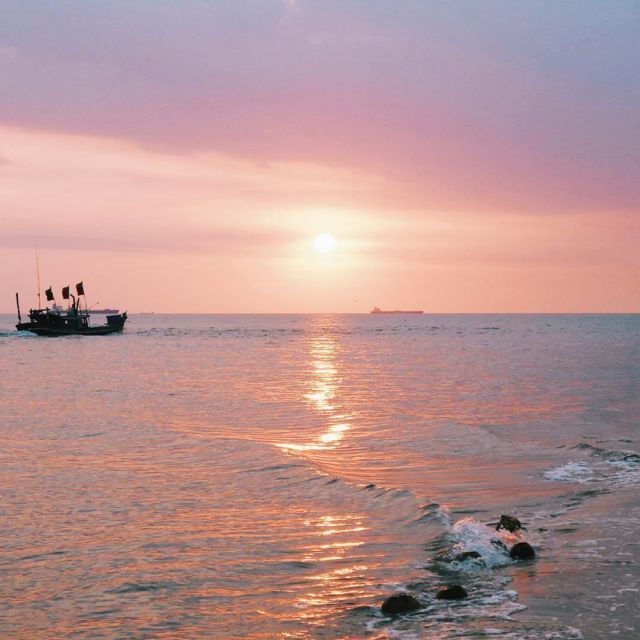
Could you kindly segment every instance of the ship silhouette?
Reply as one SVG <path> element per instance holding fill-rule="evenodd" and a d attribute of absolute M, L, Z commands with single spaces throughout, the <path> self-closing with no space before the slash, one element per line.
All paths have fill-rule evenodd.
<path fill-rule="evenodd" d="M 372 314 L 423 314 L 423 310 L 383 310 L 376 306 L 369 312 Z"/>

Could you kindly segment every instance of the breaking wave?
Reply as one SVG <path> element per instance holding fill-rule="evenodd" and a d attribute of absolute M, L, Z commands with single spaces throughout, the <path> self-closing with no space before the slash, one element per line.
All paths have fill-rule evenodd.
<path fill-rule="evenodd" d="M 511 578 L 500 574 L 500 568 L 516 563 L 509 555 L 509 548 L 527 537 L 521 532 L 497 531 L 494 523 L 485 524 L 472 517 L 465 517 L 453 522 L 450 513 L 445 507 L 433 503 L 423 507 L 425 517 L 438 522 L 445 531 L 436 539 L 431 541 L 427 547 L 433 554 L 431 561 L 421 568 L 426 571 L 424 580 L 384 586 L 414 596 L 422 606 L 420 610 L 393 618 L 384 615 L 377 609 L 371 611 L 371 617 L 366 626 L 368 632 L 377 634 L 377 638 L 396 638 L 406 640 L 425 637 L 442 640 L 466 637 L 497 637 L 509 640 L 579 640 L 584 637 L 578 629 L 554 624 L 531 626 L 512 617 L 528 607 L 518 601 L 518 593 L 510 587 Z M 467 599 L 456 601 L 440 600 L 436 598 L 437 590 L 455 583 L 463 585 L 468 593 Z"/>
<path fill-rule="evenodd" d="M 640 454 L 631 450 L 608 450 L 585 443 L 572 447 L 573 451 L 587 454 L 588 458 L 580 460 L 571 460 L 561 465 L 552 468 L 544 472 L 544 477 L 551 481 L 576 483 L 586 485 L 594 485 L 599 488 L 619 488 L 637 485 L 640 481 Z"/>

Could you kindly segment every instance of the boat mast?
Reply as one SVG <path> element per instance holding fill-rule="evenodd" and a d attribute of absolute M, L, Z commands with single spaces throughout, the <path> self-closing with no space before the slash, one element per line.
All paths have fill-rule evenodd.
<path fill-rule="evenodd" d="M 38 304 L 38 308 L 40 309 L 42 308 L 41 303 L 41 287 L 40 283 L 39 264 L 37 245 L 37 243 L 35 248 L 36 254 L 36 266 L 37 278 Z"/>
<path fill-rule="evenodd" d="M 16 293 L 16 303 L 17 307 L 18 319 L 19 323 L 21 323 L 21 315 L 19 301 L 19 295 L 17 291 Z"/>

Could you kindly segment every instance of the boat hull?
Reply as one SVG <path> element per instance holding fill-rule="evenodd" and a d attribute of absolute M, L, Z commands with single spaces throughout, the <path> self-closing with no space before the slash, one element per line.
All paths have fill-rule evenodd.
<path fill-rule="evenodd" d="M 34 321 L 22 323 L 18 323 L 15 328 L 19 331 L 28 331 L 37 335 L 42 336 L 53 337 L 74 335 L 83 336 L 90 336 L 105 335 L 122 332 L 127 318 L 126 312 L 121 315 L 107 317 L 107 324 L 95 326 L 89 326 L 88 324 L 74 325 L 73 323 L 65 325 L 60 321 L 38 318 Z"/>
<path fill-rule="evenodd" d="M 104 325 L 105 326 L 94 327 L 84 330 L 61 330 L 32 326 L 25 322 L 23 326 L 19 326 L 18 330 L 28 331 L 40 336 L 47 336 L 51 337 L 72 335 L 87 336 L 104 335 L 121 332 L 124 328 L 124 324 L 118 327 L 111 327 Z"/>

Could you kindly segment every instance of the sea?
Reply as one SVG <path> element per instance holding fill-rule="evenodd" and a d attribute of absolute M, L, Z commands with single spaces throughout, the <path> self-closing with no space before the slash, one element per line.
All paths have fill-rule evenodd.
<path fill-rule="evenodd" d="M 15 331 L 15 317 L 0 315 L 0 639 L 430 639 L 572 640 L 637 639 L 640 633 L 640 315 L 430 315 L 131 315 L 122 335 L 46 338 Z M 380 607 L 387 597 L 407 593 L 421 603 L 418 611 L 384 616 Z M 536 559 L 513 561 L 508 550 L 522 540 L 534 547 Z M 439 589 L 461 584 L 469 596 L 457 602 L 437 599 Z M 524 528 L 512 532 L 495 528 L 502 514 L 519 518 Z"/>

